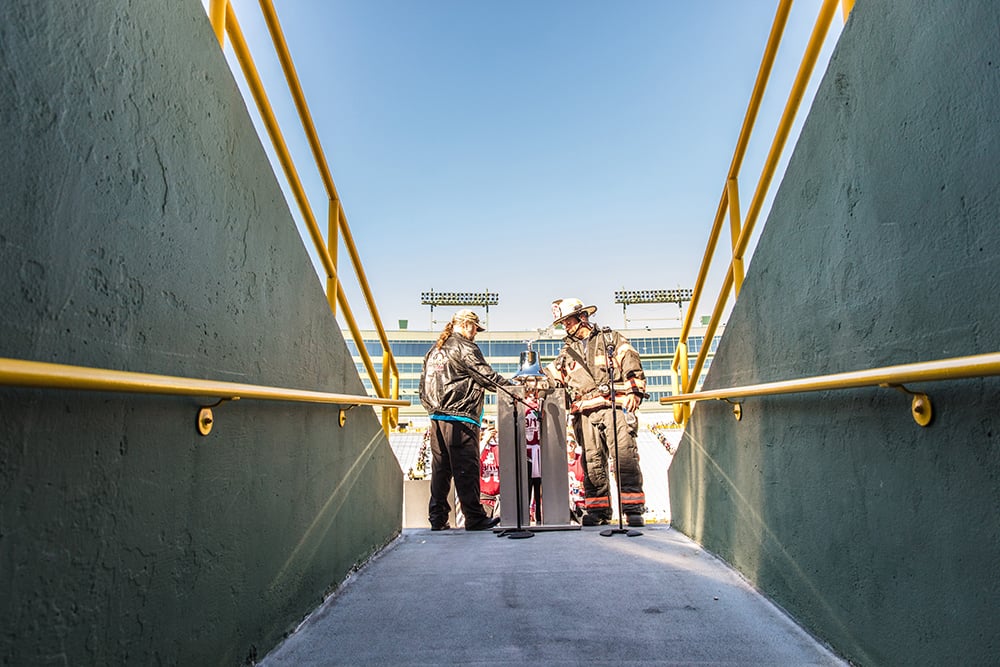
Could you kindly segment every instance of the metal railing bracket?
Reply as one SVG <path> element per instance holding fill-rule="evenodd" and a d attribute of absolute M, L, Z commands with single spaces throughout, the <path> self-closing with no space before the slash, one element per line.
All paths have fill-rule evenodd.
<path fill-rule="evenodd" d="M 928 426 L 931 422 L 933 418 L 933 413 L 931 401 L 928 395 L 924 393 L 914 392 L 899 384 L 891 384 L 887 383 L 879 385 L 884 388 L 892 388 L 897 390 L 912 397 L 911 404 L 911 415 L 916 423 L 922 427 Z"/>
<path fill-rule="evenodd" d="M 342 427 L 345 425 L 347 418 L 347 412 L 357 406 L 352 405 L 345 408 L 341 408 L 339 412 L 339 426 Z"/>
<path fill-rule="evenodd" d="M 209 435 L 212 429 L 214 422 L 214 418 L 212 410 L 210 407 L 204 407 L 199 410 L 197 421 L 197 426 L 199 433 L 203 436 Z"/>
<path fill-rule="evenodd" d="M 212 409 L 220 405 L 227 400 L 239 400 L 239 396 L 235 396 L 230 398 L 223 398 L 210 405 L 200 408 L 197 419 L 197 427 L 200 434 L 206 436 L 210 434 L 214 425 L 214 415 Z"/>

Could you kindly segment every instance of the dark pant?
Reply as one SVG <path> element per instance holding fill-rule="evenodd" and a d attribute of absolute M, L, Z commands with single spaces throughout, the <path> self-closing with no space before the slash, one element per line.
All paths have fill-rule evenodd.
<path fill-rule="evenodd" d="M 542 479 L 539 477 L 529 477 L 529 508 L 531 502 L 534 502 L 535 511 L 534 518 L 536 524 L 542 524 L 542 500 L 541 495 Z M 529 469 L 531 468 L 529 461 Z"/>
<path fill-rule="evenodd" d="M 610 490 L 607 466 L 609 459 L 615 456 L 615 426 L 617 426 L 619 460 L 616 464 L 616 470 L 620 480 L 622 496 L 621 505 L 625 513 L 643 513 L 645 502 L 643 481 L 635 438 L 620 412 L 613 416 L 609 407 L 576 416 L 574 425 L 577 441 L 583 445 L 584 451 L 583 463 L 584 471 L 585 506 L 588 512 L 596 516 L 611 518 Z"/>
<path fill-rule="evenodd" d="M 453 480 L 467 527 L 481 524 L 488 519 L 480 500 L 480 476 L 479 427 L 466 422 L 430 419 L 432 462 L 428 519 L 432 526 L 442 526 L 447 523 L 450 511 L 449 497 L 450 487 Z"/>

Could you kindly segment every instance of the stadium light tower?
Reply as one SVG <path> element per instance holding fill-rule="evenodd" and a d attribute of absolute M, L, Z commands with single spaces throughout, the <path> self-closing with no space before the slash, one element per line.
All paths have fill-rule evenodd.
<path fill-rule="evenodd" d="M 436 292 L 430 291 L 421 293 L 421 304 L 430 306 L 431 320 L 431 327 L 433 331 L 433 310 L 435 306 L 481 306 L 485 308 L 486 314 L 486 325 L 488 329 L 489 315 L 489 305 L 498 305 L 499 299 L 498 293 L 487 292 Z"/>
<path fill-rule="evenodd" d="M 627 306 L 631 304 L 676 303 L 680 309 L 683 322 L 683 302 L 690 302 L 693 294 L 692 289 L 669 289 L 667 290 L 624 290 L 615 292 L 615 302 L 623 305 L 624 328 L 628 329 Z"/>

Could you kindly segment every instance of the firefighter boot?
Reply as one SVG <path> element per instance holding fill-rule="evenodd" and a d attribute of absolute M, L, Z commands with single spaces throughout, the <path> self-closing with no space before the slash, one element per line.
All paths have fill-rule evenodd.
<path fill-rule="evenodd" d="M 583 526 L 593 526 L 606 525 L 610 523 L 610 519 L 591 513 L 587 513 L 582 516 L 581 522 Z"/>

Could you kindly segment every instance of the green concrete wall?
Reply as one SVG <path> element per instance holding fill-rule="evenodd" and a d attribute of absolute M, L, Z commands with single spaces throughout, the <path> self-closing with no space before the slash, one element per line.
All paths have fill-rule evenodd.
<path fill-rule="evenodd" d="M 704 388 L 709 389 L 797 378 L 889 365 L 1000 351 L 1000 187 L 1000 4 L 991 0 L 857 0 L 797 143 Z M 674 525 L 731 564 L 808 629 L 856 665 L 980 665 L 1000 663 L 995 617 L 1000 589 L 1000 414 L 995 407 L 1000 381 L 994 378 L 926 383 L 914 387 L 930 394 L 936 415 L 930 428 L 920 428 L 911 418 L 906 395 L 879 388 L 745 399 L 741 423 L 722 402 L 698 403 L 669 475 Z"/>
<path fill-rule="evenodd" d="M 361 395 L 365 392 L 200 1 L 4 0 L 0 5 L 0 194 L 0 356 Z M 264 655 L 357 565 L 400 533 L 403 479 L 372 408 L 355 408 L 341 429 L 337 407 L 243 400 L 215 408 L 215 431 L 203 438 L 194 429 L 198 407 L 212 399 L 0 388 L 0 663 L 13 665 L 244 664 Z"/>

